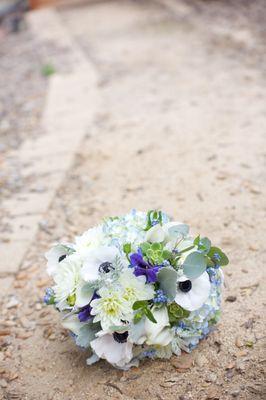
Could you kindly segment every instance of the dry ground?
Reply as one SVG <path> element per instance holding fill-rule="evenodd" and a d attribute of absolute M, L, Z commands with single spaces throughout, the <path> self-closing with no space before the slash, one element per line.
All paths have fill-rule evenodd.
<path fill-rule="evenodd" d="M 266 301 L 263 284 L 265 257 L 264 247 L 265 193 L 265 98 L 263 70 L 265 66 L 263 35 L 256 22 L 263 17 L 260 2 L 254 3 L 248 17 L 242 1 L 237 10 L 231 3 L 209 2 L 176 2 L 174 13 L 151 2 L 115 1 L 60 11 L 62 20 L 99 71 L 99 86 L 102 102 L 73 166 L 67 175 L 44 220 L 19 273 L 11 297 L 2 299 L 4 316 L 1 359 L 3 378 L 0 382 L 4 399 L 43 400 L 124 399 L 180 399 L 262 399 L 265 394 L 263 386 L 265 329 L 263 311 Z M 178 219 L 191 224 L 194 230 L 210 237 L 227 252 L 232 263 L 225 268 L 226 282 L 223 316 L 217 330 L 188 357 L 174 358 L 170 361 L 145 361 L 139 368 L 124 372 L 115 370 L 102 361 L 91 367 L 85 366 L 86 353 L 78 350 L 61 327 L 56 312 L 42 304 L 42 292 L 48 281 L 45 272 L 43 253 L 54 240 L 70 239 L 107 215 L 127 212 L 132 207 L 140 209 L 161 208 Z"/>

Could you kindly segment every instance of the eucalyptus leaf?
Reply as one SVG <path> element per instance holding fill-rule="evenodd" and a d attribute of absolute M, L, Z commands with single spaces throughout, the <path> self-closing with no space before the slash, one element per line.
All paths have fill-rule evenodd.
<path fill-rule="evenodd" d="M 206 269 L 207 263 L 207 259 L 205 255 L 197 251 L 190 253 L 186 258 L 183 264 L 183 270 L 185 275 L 190 279 L 195 279 L 201 275 Z"/>
<path fill-rule="evenodd" d="M 228 264 L 229 262 L 229 260 L 225 253 L 223 253 L 221 249 L 217 247 L 211 247 L 209 252 L 208 253 L 208 257 L 214 262 L 221 266 L 224 266 Z"/>
<path fill-rule="evenodd" d="M 185 224 L 178 224 L 180 225 L 175 225 L 170 227 L 168 230 L 169 235 L 173 238 L 184 237 L 188 235 L 189 231 L 189 226 Z"/>
<path fill-rule="evenodd" d="M 211 246 L 211 241 L 206 237 L 199 239 L 199 241 L 198 246 L 199 250 L 203 251 L 207 254 L 210 250 Z"/>
<path fill-rule="evenodd" d="M 123 332 L 128 329 L 128 325 L 112 325 L 114 326 L 110 326 L 110 330 L 114 332 Z"/>
<path fill-rule="evenodd" d="M 89 347 L 91 341 L 95 339 L 95 334 L 96 336 L 97 331 L 99 331 L 99 326 L 91 323 L 85 325 L 80 328 L 79 333 L 76 339 L 76 343 L 77 345 L 82 347 L 87 348 Z"/>
<path fill-rule="evenodd" d="M 175 299 L 177 288 L 177 273 L 173 268 L 169 267 L 165 267 L 161 269 L 157 275 L 157 279 L 158 279 L 160 285 L 160 289 L 162 289 L 165 295 L 171 300 Z"/>

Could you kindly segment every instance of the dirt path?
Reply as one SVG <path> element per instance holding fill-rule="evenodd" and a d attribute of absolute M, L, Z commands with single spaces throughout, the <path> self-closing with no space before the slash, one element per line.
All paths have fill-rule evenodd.
<path fill-rule="evenodd" d="M 126 1 L 99 4 L 61 11 L 62 20 L 99 71 L 99 88 L 102 103 L 74 164 L 52 205 L 17 278 L 13 292 L 17 297 L 4 299 L 3 310 L 9 335 L 3 336 L 2 368 L 7 370 L 1 383 L 4 399 L 43 400 L 149 399 L 192 400 L 211 399 L 263 399 L 264 334 L 263 311 L 266 301 L 263 286 L 264 248 L 265 188 L 265 101 L 263 69 L 263 43 L 260 31 L 252 19 L 238 13 L 230 5 L 220 13 L 215 3 L 208 8 L 195 9 L 193 2 L 179 4 L 174 13 L 153 3 Z M 43 254 L 50 242 L 65 238 L 70 239 L 105 216 L 125 212 L 133 207 L 140 209 L 161 208 L 178 219 L 191 224 L 194 230 L 210 237 L 228 253 L 232 264 L 225 269 L 227 286 L 225 290 L 223 317 L 216 331 L 188 357 L 174 358 L 169 362 L 147 361 L 138 368 L 125 373 L 112 369 L 103 361 L 91 367 L 85 365 L 86 353 L 78 350 L 60 326 L 58 314 L 42 305 L 42 291 L 48 283 L 44 268 Z"/>

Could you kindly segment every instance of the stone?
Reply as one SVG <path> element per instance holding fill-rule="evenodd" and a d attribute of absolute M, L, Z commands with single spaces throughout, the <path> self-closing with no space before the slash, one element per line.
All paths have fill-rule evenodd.
<path fill-rule="evenodd" d="M 237 297 L 232 295 L 228 296 L 227 296 L 225 300 L 227 302 L 235 302 L 237 299 Z"/>
<path fill-rule="evenodd" d="M 189 354 L 182 353 L 182 355 L 181 356 L 173 357 L 172 356 L 171 363 L 176 369 L 181 370 L 186 370 L 191 368 L 193 364 L 193 359 L 191 355 Z"/>
<path fill-rule="evenodd" d="M 215 383 L 217 380 L 217 376 L 216 374 L 211 372 L 210 374 L 209 372 L 209 374 L 205 380 L 206 382 L 210 382 Z"/>

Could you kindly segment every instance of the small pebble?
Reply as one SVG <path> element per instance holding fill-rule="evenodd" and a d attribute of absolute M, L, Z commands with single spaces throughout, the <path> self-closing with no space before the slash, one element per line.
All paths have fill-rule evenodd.
<path fill-rule="evenodd" d="M 217 378 L 217 375 L 214 373 L 209 373 L 208 377 L 204 380 L 207 382 L 212 382 L 212 383 L 216 382 Z"/>
<path fill-rule="evenodd" d="M 230 392 L 231 396 L 235 398 L 238 397 L 239 393 L 240 395 L 240 390 L 241 389 L 238 388 L 234 389 Z"/>
<path fill-rule="evenodd" d="M 225 301 L 228 302 L 234 302 L 238 299 L 236 298 L 238 297 L 231 295 L 227 297 L 226 297 Z"/>
<path fill-rule="evenodd" d="M 0 379 L 0 385 L 2 388 L 6 388 L 7 386 L 7 381 L 4 379 Z"/>
<path fill-rule="evenodd" d="M 17 307 L 19 305 L 19 301 L 14 297 L 12 297 L 6 305 L 6 308 L 9 309 Z"/>

